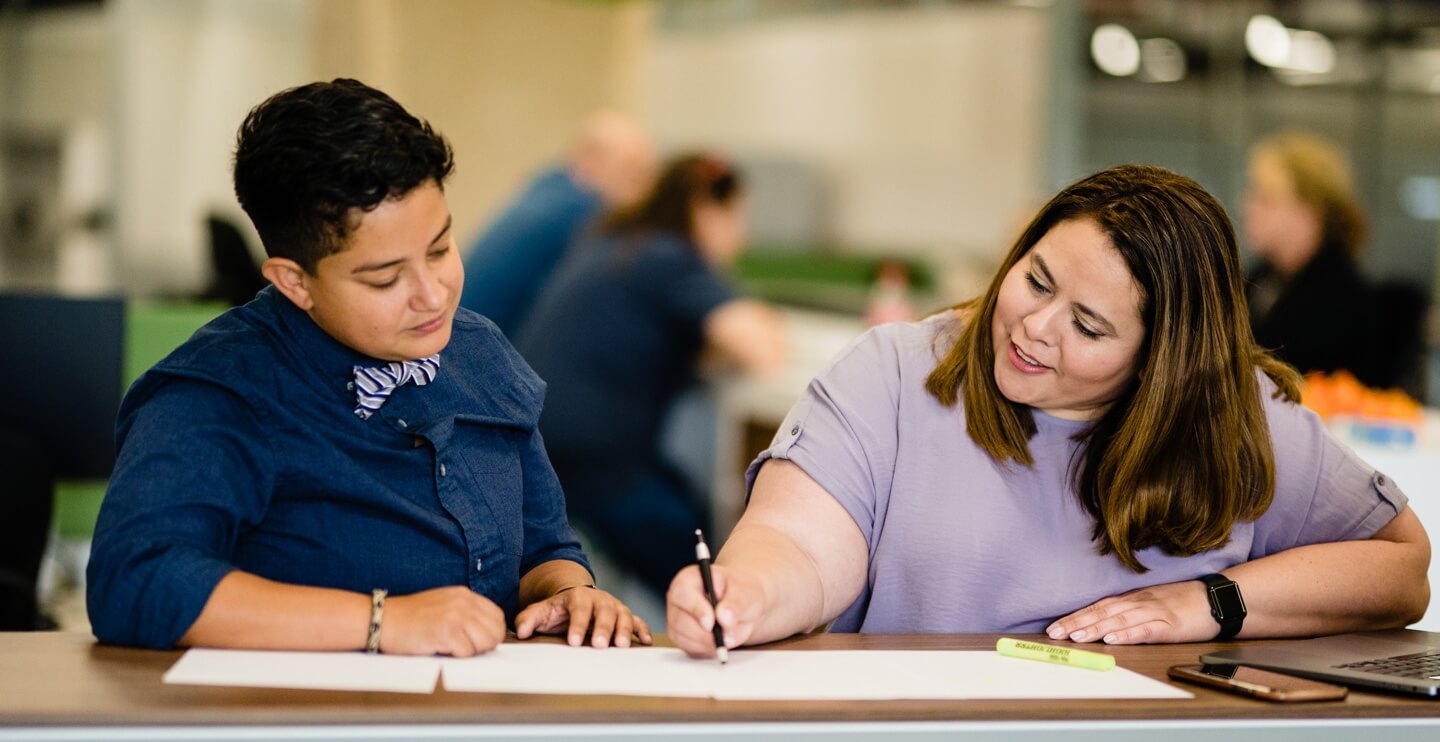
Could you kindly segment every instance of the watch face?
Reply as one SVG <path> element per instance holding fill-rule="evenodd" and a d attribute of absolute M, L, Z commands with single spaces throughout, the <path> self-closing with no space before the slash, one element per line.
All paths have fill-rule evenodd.
<path fill-rule="evenodd" d="M 1221 621 L 1244 617 L 1247 612 L 1237 584 L 1232 582 L 1225 585 L 1210 588 L 1209 594 L 1212 611 L 1216 619 Z"/>

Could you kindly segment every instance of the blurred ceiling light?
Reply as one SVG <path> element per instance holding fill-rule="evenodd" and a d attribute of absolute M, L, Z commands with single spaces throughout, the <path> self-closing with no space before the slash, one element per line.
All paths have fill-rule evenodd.
<path fill-rule="evenodd" d="M 1182 47 L 1176 42 L 1168 38 L 1159 37 L 1142 40 L 1139 45 L 1141 78 L 1147 81 L 1163 83 L 1176 82 L 1183 79 L 1187 72 L 1187 61 Z"/>
<path fill-rule="evenodd" d="M 1290 71 L 1313 74 L 1327 74 L 1335 69 L 1335 51 L 1333 43 L 1325 36 L 1317 32 L 1294 29 L 1287 29 L 1290 39 L 1290 52 L 1282 67 Z"/>
<path fill-rule="evenodd" d="M 1272 16 L 1256 15 L 1250 18 L 1246 28 L 1245 45 L 1252 58 L 1275 71 L 1282 81 L 1294 84 L 1312 84 L 1326 81 L 1336 67 L 1336 50 L 1332 40 L 1320 33 L 1308 30 L 1287 28 Z"/>
<path fill-rule="evenodd" d="M 1090 47 L 1093 60 L 1101 70 L 1113 76 L 1124 77 L 1133 75 L 1140 69 L 1141 61 L 1140 45 L 1133 33 L 1124 26 L 1117 24 L 1102 24 L 1093 32 Z"/>
<path fill-rule="evenodd" d="M 1256 15 L 1251 17 L 1246 26 L 1245 43 L 1247 51 L 1259 63 L 1269 67 L 1282 67 L 1290 55 L 1291 49 L 1291 36 L 1288 29 L 1275 18 L 1267 15 Z"/>

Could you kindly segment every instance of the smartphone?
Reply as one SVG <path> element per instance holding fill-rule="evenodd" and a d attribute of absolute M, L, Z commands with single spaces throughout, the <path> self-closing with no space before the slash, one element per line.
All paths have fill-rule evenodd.
<path fill-rule="evenodd" d="M 1196 664 L 1171 666 L 1167 674 L 1173 679 L 1209 686 L 1248 696 L 1279 702 L 1298 702 L 1340 700 L 1347 696 L 1349 690 L 1342 686 L 1234 664 Z"/>

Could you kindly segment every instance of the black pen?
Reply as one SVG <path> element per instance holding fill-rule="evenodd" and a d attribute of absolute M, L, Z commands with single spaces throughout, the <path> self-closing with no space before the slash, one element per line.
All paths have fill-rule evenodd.
<path fill-rule="evenodd" d="M 711 572 L 711 555 L 700 528 L 695 530 L 697 540 L 696 549 L 696 556 L 705 592 L 714 613 L 714 622 L 712 627 L 716 649 L 716 656 L 720 663 L 725 664 L 728 660 L 728 653 L 724 643 L 723 632 L 718 620 L 718 612 L 714 611 L 718 603 Z"/>

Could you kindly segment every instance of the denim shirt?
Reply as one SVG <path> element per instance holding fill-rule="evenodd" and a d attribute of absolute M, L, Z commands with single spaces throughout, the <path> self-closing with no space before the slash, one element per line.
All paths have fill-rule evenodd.
<path fill-rule="evenodd" d="M 545 387 L 488 319 L 459 309 L 436 379 L 428 386 L 403 385 L 366 421 L 354 414 L 353 365 L 381 365 L 334 340 L 271 286 L 250 303 L 214 320 L 135 383 L 122 404 L 117 423 L 117 462 L 98 520 L 88 570 L 88 608 L 95 636 L 106 643 L 170 647 L 190 628 L 219 580 L 235 569 L 279 582 L 367 593 L 381 587 L 399 596 L 442 586 L 465 585 L 498 604 L 513 621 L 521 576 L 542 562 L 564 559 L 589 567 L 565 516 L 565 502 L 536 427 Z"/>

